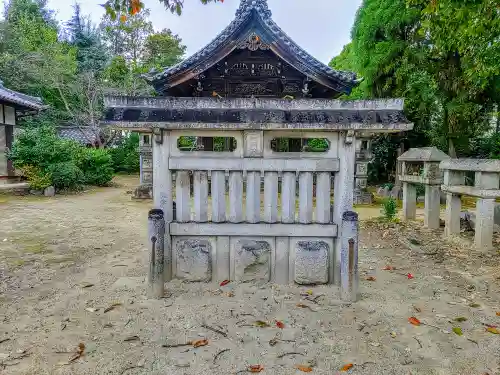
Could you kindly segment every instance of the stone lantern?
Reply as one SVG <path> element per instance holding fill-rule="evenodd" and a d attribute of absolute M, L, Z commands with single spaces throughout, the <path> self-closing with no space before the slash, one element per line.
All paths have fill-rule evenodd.
<path fill-rule="evenodd" d="M 441 161 L 449 159 L 449 156 L 440 150 L 434 147 L 426 147 L 424 148 L 413 148 L 401 155 L 397 160 L 402 163 L 402 174 L 398 177 L 403 184 L 403 215 L 405 220 L 415 219 L 416 215 L 416 202 L 417 196 L 416 185 L 421 184 L 425 185 L 425 196 L 424 225 L 431 229 L 435 229 L 439 228 L 440 224 L 439 220 L 440 216 L 440 186 L 443 182 L 443 173 L 439 170 L 439 165 Z"/>

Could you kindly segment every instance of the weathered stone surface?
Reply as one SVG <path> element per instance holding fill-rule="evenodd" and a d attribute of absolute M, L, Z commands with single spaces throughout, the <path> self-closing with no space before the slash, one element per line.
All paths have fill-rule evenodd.
<path fill-rule="evenodd" d="M 500 203 L 496 203 L 494 211 L 494 222 L 496 225 L 500 225 Z"/>
<path fill-rule="evenodd" d="M 466 211 L 462 211 L 460 214 L 460 223 L 461 231 L 473 231 L 475 230 L 476 222 L 476 214 L 472 212 Z M 495 216 L 495 223 L 493 229 L 494 233 L 500 233 L 500 224 L 496 224 L 498 219 L 500 222 L 500 217 Z M 500 205 L 497 205 L 497 208 L 495 209 L 495 213 L 497 213 L 497 211 L 500 216 L 500 209 L 498 208 Z"/>
<path fill-rule="evenodd" d="M 266 282 L 270 280 L 270 265 L 271 247 L 269 243 L 265 241 L 239 240 L 235 246 L 235 280 L 240 281 L 254 281 L 261 280 Z"/>
<path fill-rule="evenodd" d="M 55 188 L 52 186 L 50 186 L 44 189 L 44 196 L 48 197 L 52 197 L 55 196 Z"/>
<path fill-rule="evenodd" d="M 329 267 L 329 245 L 322 241 L 301 241 L 296 244 L 295 269 L 294 279 L 296 283 L 304 285 L 317 284 L 324 284 L 328 283 Z"/>
<path fill-rule="evenodd" d="M 30 194 L 33 195 L 39 196 L 43 195 L 43 191 L 41 190 L 30 190 Z"/>
<path fill-rule="evenodd" d="M 374 198 L 372 193 L 363 191 L 355 188 L 354 193 L 354 204 L 372 204 L 374 199 Z"/>
<path fill-rule="evenodd" d="M 153 197 L 153 190 L 152 185 L 148 184 L 145 184 L 138 186 L 134 191 L 132 199 L 152 199 Z"/>
<path fill-rule="evenodd" d="M 177 271 L 176 275 L 178 278 L 193 282 L 207 282 L 211 280 L 212 270 L 211 246 L 208 240 L 187 240 L 178 240 L 175 247 L 177 262 Z"/>

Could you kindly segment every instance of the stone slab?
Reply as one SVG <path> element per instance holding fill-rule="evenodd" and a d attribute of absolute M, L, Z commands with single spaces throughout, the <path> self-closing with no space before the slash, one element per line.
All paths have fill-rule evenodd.
<path fill-rule="evenodd" d="M 175 259 L 176 277 L 192 282 L 207 282 L 211 281 L 212 275 L 212 243 L 207 239 L 184 239 L 176 239 L 173 243 L 173 250 L 175 254 Z"/>
<path fill-rule="evenodd" d="M 270 241 L 241 238 L 232 241 L 233 252 L 234 256 L 234 268 L 232 278 L 232 280 L 239 281 L 263 281 L 270 282 L 271 258 L 272 247 Z"/>
<path fill-rule="evenodd" d="M 325 241 L 296 241 L 295 248 L 294 280 L 297 284 L 308 285 L 327 284 L 329 280 L 329 259 L 330 247 Z"/>

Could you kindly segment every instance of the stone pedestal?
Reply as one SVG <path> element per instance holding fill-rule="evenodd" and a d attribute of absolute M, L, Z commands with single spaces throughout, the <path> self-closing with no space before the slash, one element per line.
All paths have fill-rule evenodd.
<path fill-rule="evenodd" d="M 406 182 L 403 185 L 403 218 L 406 220 L 414 220 L 416 217 L 416 186 Z"/>
<path fill-rule="evenodd" d="M 424 224 L 427 228 L 432 229 L 438 229 L 440 226 L 440 187 L 437 185 L 426 185 L 425 190 L 425 196 L 424 219 Z"/>

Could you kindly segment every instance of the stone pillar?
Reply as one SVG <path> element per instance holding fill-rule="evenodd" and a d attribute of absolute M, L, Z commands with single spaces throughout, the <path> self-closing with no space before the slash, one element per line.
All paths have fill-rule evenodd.
<path fill-rule="evenodd" d="M 133 196 L 134 199 L 153 199 L 153 159 L 152 155 L 151 134 L 144 134 L 140 133 L 139 144 L 140 170 L 140 185 L 135 190 Z"/>
<path fill-rule="evenodd" d="M 164 248 L 164 280 L 167 282 L 171 280 L 173 276 L 172 255 L 170 232 L 170 224 L 173 219 L 173 207 L 172 184 L 172 174 L 169 168 L 170 144 L 169 132 L 159 129 L 155 129 L 153 142 L 153 181 L 154 185 L 153 190 L 154 208 L 159 209 L 164 213 L 165 223 Z"/>
<path fill-rule="evenodd" d="M 460 233 L 460 225 L 461 203 L 461 199 L 460 195 L 455 194 L 451 193 L 447 193 L 446 196 L 445 228 L 445 235 L 449 237 Z M 461 171 L 446 170 L 444 174 L 444 185 L 450 186 L 455 185 L 465 185 L 465 172 Z"/>
<path fill-rule="evenodd" d="M 335 174 L 334 191 L 334 206 L 333 221 L 341 228 L 343 213 L 347 211 L 352 211 L 353 205 L 353 190 L 355 170 L 355 153 L 354 136 L 353 132 L 341 132 L 339 135 L 338 152 L 340 164 L 339 172 Z M 335 242 L 335 254 L 330 269 L 333 271 L 329 280 L 334 280 L 335 285 L 340 286 L 341 255 L 342 243 L 341 239 L 337 238 Z"/>
<path fill-rule="evenodd" d="M 343 216 L 340 234 L 341 248 L 341 299 L 345 301 L 355 302 L 357 299 L 359 279 L 358 266 L 358 237 L 359 227 L 358 214 L 352 211 L 348 211 L 343 214 Z"/>
<path fill-rule="evenodd" d="M 425 196 L 424 219 L 424 224 L 427 228 L 432 229 L 438 229 L 440 226 L 440 187 L 437 185 L 425 185 Z"/>
<path fill-rule="evenodd" d="M 149 261 L 148 284 L 148 297 L 151 298 L 161 299 L 164 295 L 164 247 L 165 243 L 164 239 L 165 233 L 165 223 L 163 210 L 154 209 L 149 212 L 148 219 L 149 247 Z"/>
<path fill-rule="evenodd" d="M 416 217 L 416 186 L 407 182 L 403 182 L 403 218 L 406 220 L 414 220 Z"/>
<path fill-rule="evenodd" d="M 495 198 L 479 198 L 476 203 L 476 213 L 475 236 L 475 246 L 477 250 L 484 251 L 490 250 L 494 247 L 492 243 L 494 224 Z M 475 174 L 475 187 L 482 189 L 498 189 L 499 183 L 499 176 L 497 173 L 477 172 Z"/>

